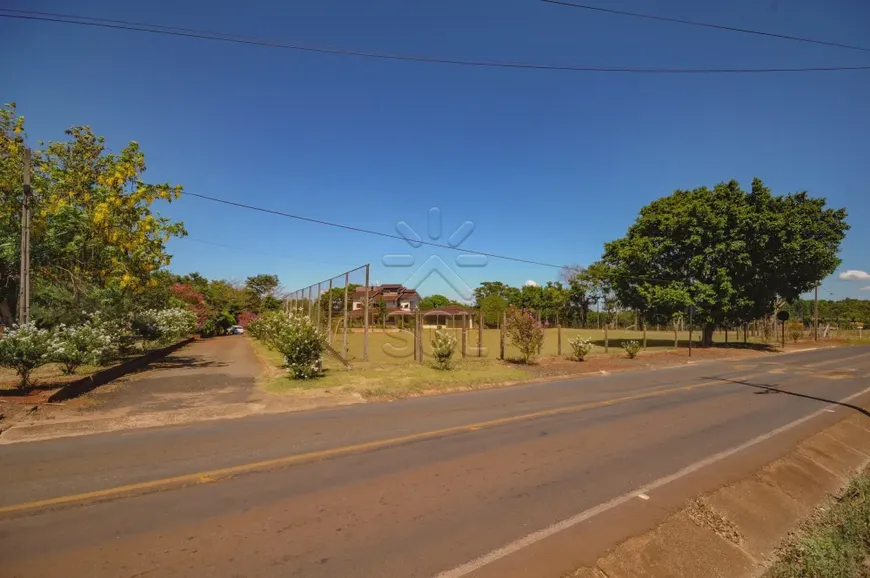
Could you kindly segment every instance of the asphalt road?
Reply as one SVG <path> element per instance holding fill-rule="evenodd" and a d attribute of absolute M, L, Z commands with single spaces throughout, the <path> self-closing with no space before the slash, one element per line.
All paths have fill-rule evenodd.
<path fill-rule="evenodd" d="M 809 415 L 826 411 L 802 428 L 817 427 L 859 411 L 870 395 L 854 396 L 870 386 L 870 347 L 851 347 L 727 362 L 711 362 L 673 369 L 595 377 L 294 414 L 273 415 L 0 446 L 0 575 L 5 577 L 272 576 L 339 577 L 484 576 L 506 558 L 519 557 L 533 534 Z M 523 563 L 523 576 L 558 576 L 557 551 Z M 485 564 L 462 565 L 494 551 Z M 595 531 L 595 516 L 582 522 Z M 750 457 L 755 447 L 738 452 Z M 830 405 L 851 396 L 848 404 Z"/>

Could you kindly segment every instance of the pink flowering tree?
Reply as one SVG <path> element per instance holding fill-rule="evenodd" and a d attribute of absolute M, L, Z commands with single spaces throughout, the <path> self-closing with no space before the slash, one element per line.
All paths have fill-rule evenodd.
<path fill-rule="evenodd" d="M 237 324 L 246 329 L 250 323 L 255 320 L 259 318 L 258 314 L 248 311 L 240 313 L 237 317 Z"/>
<path fill-rule="evenodd" d="M 184 304 L 185 308 L 194 313 L 196 317 L 197 329 L 201 329 L 209 315 L 209 308 L 202 293 L 198 292 L 192 285 L 176 283 L 171 287 L 171 292 L 173 296 Z"/>

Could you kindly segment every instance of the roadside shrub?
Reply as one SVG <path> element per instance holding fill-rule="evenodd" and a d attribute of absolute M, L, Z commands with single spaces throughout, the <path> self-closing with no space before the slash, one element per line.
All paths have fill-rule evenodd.
<path fill-rule="evenodd" d="M 25 390 L 30 384 L 30 376 L 33 370 L 50 361 L 48 354 L 51 335 L 49 331 L 37 328 L 33 322 L 19 326 L 13 325 L 11 329 L 6 329 L 0 339 L 0 366 L 15 369 L 17 374 L 20 378 L 19 387 Z"/>
<path fill-rule="evenodd" d="M 455 336 L 452 332 L 444 330 L 436 330 L 432 336 L 431 343 L 433 350 L 433 355 L 435 359 L 434 365 L 437 369 L 448 370 L 451 366 L 451 360 L 456 348 L 457 340 Z"/>
<path fill-rule="evenodd" d="M 246 329 L 249 335 L 282 354 L 287 368 L 293 379 L 310 379 L 319 376 L 322 372 L 323 353 L 326 343 L 325 335 L 320 332 L 315 324 L 307 316 L 295 315 L 288 315 L 280 311 L 269 311 L 251 321 Z"/>
<path fill-rule="evenodd" d="M 629 341 L 623 341 L 622 346 L 629 358 L 632 359 L 636 358 L 641 349 L 641 346 L 639 342 L 635 340 Z"/>
<path fill-rule="evenodd" d="M 787 324 L 788 334 L 792 341 L 796 343 L 800 339 L 803 337 L 804 331 L 804 326 L 803 322 L 798 321 L 794 321 Z"/>
<path fill-rule="evenodd" d="M 134 318 L 133 328 L 145 341 L 166 344 L 192 334 L 197 330 L 197 321 L 196 314 L 184 308 L 170 308 L 161 310 L 147 310 L 139 312 Z"/>
<path fill-rule="evenodd" d="M 306 316 L 298 316 L 286 317 L 283 313 L 277 312 L 287 321 L 280 324 L 278 331 L 272 339 L 276 350 L 283 355 L 286 365 L 293 379 L 309 379 L 317 377 L 322 373 L 323 353 L 325 346 L 325 336 L 320 332 L 315 324 Z"/>
<path fill-rule="evenodd" d="M 593 348 L 592 342 L 590 338 L 584 338 L 578 335 L 568 341 L 572 351 L 572 359 L 579 361 L 583 361 Z"/>
<path fill-rule="evenodd" d="M 100 365 L 109 361 L 117 354 L 117 337 L 110 329 L 106 323 L 102 323 L 99 317 L 93 318 L 77 326 L 60 325 L 53 331 L 49 341 L 47 354 L 50 361 L 61 364 L 63 373 L 67 375 L 72 375 L 78 367 L 85 364 Z"/>
<path fill-rule="evenodd" d="M 528 364 L 539 354 L 543 346 L 544 330 L 534 317 L 531 311 L 510 306 L 506 312 L 505 331 L 512 344 L 520 350 L 522 358 L 522 362 Z"/>
<path fill-rule="evenodd" d="M 286 330 L 290 323 L 290 317 L 285 313 L 272 311 L 254 318 L 248 325 L 246 330 L 252 337 L 261 341 L 276 350 L 280 350 L 278 338 Z M 296 316 L 298 319 L 302 316 Z"/>

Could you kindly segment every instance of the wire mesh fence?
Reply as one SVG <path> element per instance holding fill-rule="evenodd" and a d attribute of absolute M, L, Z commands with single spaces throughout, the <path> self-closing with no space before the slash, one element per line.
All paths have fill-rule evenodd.
<path fill-rule="evenodd" d="M 285 312 L 309 317 L 326 337 L 330 358 L 348 368 L 354 363 L 365 362 L 400 364 L 426 364 L 433 358 L 432 342 L 436 331 L 449 331 L 456 339 L 455 359 L 516 359 L 520 352 L 506 329 L 504 312 L 487 312 L 471 307 L 449 305 L 436 309 L 420 309 L 420 297 L 414 290 L 398 285 L 371 285 L 369 264 L 286 294 Z M 689 327 L 687 322 L 656 324 L 644 323 L 637 313 L 628 311 L 604 312 L 588 312 L 587 318 L 531 311 L 544 334 L 539 356 L 544 357 L 563 357 L 571 355 L 571 340 L 578 337 L 591 341 L 595 353 L 619 352 L 626 343 L 636 340 L 643 349 L 664 349 L 685 348 L 692 342 L 700 344 L 702 333 L 700 324 Z M 739 328 L 717 329 L 712 336 L 715 343 L 765 343 L 785 340 L 784 327 L 776 326 L 777 333 L 766 334 L 764 324 L 752 323 Z M 821 333 L 820 338 L 846 337 L 847 331 L 831 329 Z M 854 331 L 856 337 L 861 337 L 861 331 Z"/>
<path fill-rule="evenodd" d="M 457 338 L 457 357 L 488 357 L 493 348 L 484 346 L 484 332 L 480 329 L 481 313 L 473 309 L 452 305 L 436 310 L 420 310 L 419 305 L 420 296 L 413 290 L 400 285 L 372 285 L 370 279 L 370 265 L 364 265 L 334 277 L 291 292 L 286 295 L 284 307 L 286 313 L 308 317 L 325 336 L 330 356 L 348 367 L 355 362 L 404 363 L 425 363 L 432 355 L 431 340 L 438 329 L 451 331 Z"/>
<path fill-rule="evenodd" d="M 367 264 L 331 278 L 288 293 L 285 299 L 285 313 L 308 317 L 326 337 L 327 348 L 331 356 L 346 364 L 353 360 L 368 360 L 368 328 L 370 317 L 368 294 L 369 290 L 369 274 L 370 266 Z"/>

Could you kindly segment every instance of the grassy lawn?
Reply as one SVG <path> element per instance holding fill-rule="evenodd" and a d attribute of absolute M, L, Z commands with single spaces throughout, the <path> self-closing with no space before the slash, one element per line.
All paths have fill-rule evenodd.
<path fill-rule="evenodd" d="M 783 548 L 777 563 L 765 574 L 765 578 L 870 578 L 870 490 L 870 469 L 853 481 L 839 500 L 823 514 L 809 524 Z"/>
<path fill-rule="evenodd" d="M 413 336 L 408 332 L 384 331 L 378 328 L 372 328 L 368 337 L 369 361 L 375 363 L 413 363 Z M 592 354 L 605 353 L 604 331 L 593 329 L 562 329 L 562 355 L 568 355 L 570 351 L 569 340 L 577 335 L 592 339 L 595 345 Z M 643 341 L 643 331 L 608 331 L 609 354 L 623 354 L 621 342 L 633 340 Z M 674 333 L 670 331 L 647 331 L 647 346 L 650 351 L 674 349 Z M 484 329 L 482 347 L 479 357 L 497 360 L 499 353 L 499 329 Z M 363 360 L 363 333 L 348 333 L 348 357 L 351 362 Z M 558 350 L 558 337 L 556 328 L 545 329 L 545 339 L 541 357 L 556 357 Z M 478 358 L 479 330 L 473 328 L 466 333 L 468 358 Z M 434 329 L 426 329 L 423 338 L 424 352 L 431 353 L 430 341 Z M 332 335 L 331 345 L 340 352 L 343 347 L 343 335 Z M 507 358 L 519 357 L 519 352 L 508 342 L 504 353 Z M 679 337 L 679 347 L 687 348 L 689 332 L 680 332 Z M 725 332 L 717 332 L 714 336 L 714 342 L 725 343 Z M 742 342 L 734 332 L 729 332 L 729 342 Z M 457 339 L 461 344 L 461 330 L 454 330 Z M 750 342 L 755 343 L 760 341 L 751 337 Z M 696 340 L 699 334 L 694 332 L 693 336 Z"/>
<path fill-rule="evenodd" d="M 294 391 L 317 390 L 357 393 L 366 398 L 380 397 L 389 398 L 401 398 L 429 392 L 446 391 L 457 389 L 471 389 L 492 384 L 527 380 L 531 375 L 525 368 L 493 359 L 470 359 L 457 361 L 454 369 L 447 371 L 438 370 L 426 365 L 416 364 L 405 359 L 400 366 L 391 358 L 387 361 L 352 362 L 353 368 L 349 371 L 329 356 L 324 361 L 325 376 L 312 380 L 292 380 L 287 375 L 281 355 L 258 341 L 250 339 L 255 350 L 268 367 L 261 378 L 261 386 L 267 391 L 273 393 L 289 393 Z"/>

